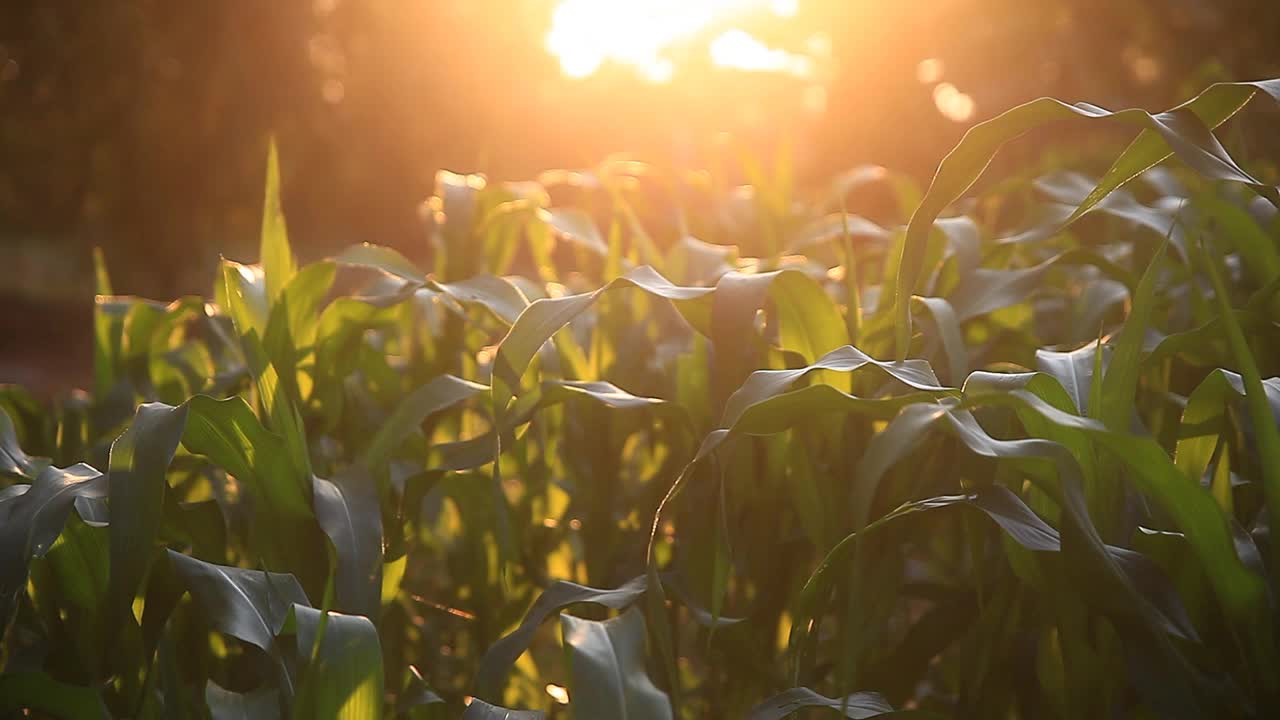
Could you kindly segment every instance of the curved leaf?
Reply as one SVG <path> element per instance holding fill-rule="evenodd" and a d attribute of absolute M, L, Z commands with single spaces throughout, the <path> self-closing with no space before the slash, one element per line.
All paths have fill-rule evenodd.
<path fill-rule="evenodd" d="M 959 385 L 968 374 L 969 359 L 958 317 L 950 303 L 945 298 L 914 296 L 912 301 L 925 309 L 930 315 L 941 342 L 942 348 L 947 360 L 947 382 L 952 385 Z"/>
<path fill-rule="evenodd" d="M 1099 347 L 1096 341 L 1072 351 L 1066 352 L 1053 351 L 1046 348 L 1038 348 L 1035 352 L 1038 370 L 1047 374 L 1058 380 L 1071 398 L 1076 410 L 1081 414 L 1090 414 L 1089 402 L 1094 382 L 1094 366 Z M 1108 348 L 1103 344 L 1102 349 L 1105 359 Z"/>
<path fill-rule="evenodd" d="M 169 550 L 167 554 L 176 576 L 204 611 L 204 616 L 214 629 L 260 648 L 270 653 L 274 646 L 274 638 L 284 626 L 293 605 L 310 605 L 301 586 L 293 575 L 217 565 L 209 563 Z"/>
<path fill-rule="evenodd" d="M 731 396 L 726 404 L 721 426 L 725 428 L 731 427 L 749 407 L 785 392 L 793 383 L 805 375 L 816 370 L 827 370 L 837 372 L 852 372 L 866 366 L 876 367 L 885 374 L 912 388 L 919 390 L 940 392 L 949 389 L 941 385 L 926 361 L 916 359 L 897 361 L 878 361 L 854 347 L 847 345 L 829 352 L 810 365 L 800 368 L 784 370 L 762 370 L 754 372 L 740 388 Z"/>
<path fill-rule="evenodd" d="M 1060 534 L 1031 511 L 1020 498 L 1002 486 L 994 485 L 966 495 L 943 496 L 907 503 L 847 537 L 831 549 L 804 585 L 790 644 L 793 656 L 803 652 L 811 632 L 810 621 L 817 617 L 823 602 L 859 540 L 906 516 L 925 511 L 954 506 L 971 506 L 981 511 L 1021 546 L 1033 551 L 1056 552 L 1063 548 Z M 1122 548 L 1107 547 L 1106 554 L 1132 580 L 1147 592 L 1145 601 L 1159 604 L 1159 622 L 1163 631 L 1194 638 L 1194 632 L 1168 582 L 1155 565 L 1139 554 Z"/>
<path fill-rule="evenodd" d="M 462 305 L 475 305 L 483 307 L 505 323 L 511 326 L 530 303 L 521 290 L 508 280 L 490 275 L 477 275 L 467 279 L 453 282 L 433 282 L 429 285 Z"/>
<path fill-rule="evenodd" d="M 637 607 L 633 606 L 620 616 L 606 621 L 587 620 L 564 614 L 560 615 L 563 638 L 571 674 L 571 710 L 574 718 L 583 720 L 606 717 L 621 720 L 670 720 L 672 713 L 668 697 L 652 683 L 645 670 L 646 628 L 643 615 Z"/>
<path fill-rule="evenodd" d="M 486 386 L 449 375 L 441 375 L 415 390 L 401 401 L 379 428 L 363 454 L 363 460 L 371 468 L 377 467 L 390 458 L 393 451 L 432 414 L 457 404 L 490 389 Z"/>
<path fill-rule="evenodd" d="M 332 480 L 313 477 L 313 501 L 317 521 L 332 545 L 337 561 L 334 577 L 335 606 L 339 611 L 377 618 L 381 606 L 383 543 L 383 530 L 381 508 L 374 479 L 363 464 L 357 463 L 346 468 Z"/>
<path fill-rule="evenodd" d="M 19 594 L 25 590 L 28 564 L 32 557 L 42 557 L 51 547 L 63 530 L 68 514 L 78 497 L 102 498 L 108 495 L 106 477 L 92 467 L 81 463 L 62 469 L 50 466 L 41 471 L 28 490 L 4 502 L 5 522 L 0 523 L 0 626 L 6 625 L 16 608 Z"/>
<path fill-rule="evenodd" d="M 655 296 L 681 303 L 696 303 L 714 291 L 710 288 L 681 287 L 672 284 L 650 267 L 644 266 L 635 269 L 590 293 L 537 300 L 524 309 L 500 344 L 494 363 L 494 377 L 501 380 L 508 393 L 518 390 L 520 378 L 538 350 L 557 331 L 591 306 L 604 293 L 619 287 L 637 287 Z M 509 396 L 499 391 L 495 383 L 495 409 L 500 412 Z"/>
<path fill-rule="evenodd" d="M 576 397 L 588 397 L 608 407 L 616 409 L 652 408 L 665 405 L 666 401 L 659 398 L 645 397 L 633 395 L 607 381 L 584 381 L 551 380 L 543 382 L 543 405 Z"/>
<path fill-rule="evenodd" d="M 555 582 L 540 594 L 516 629 L 490 646 L 481 660 L 475 681 L 478 696 L 496 697 L 501 688 L 506 673 L 528 646 L 538 626 L 552 614 L 574 604 L 588 602 L 615 609 L 620 609 L 629 606 L 645 592 L 647 584 L 646 576 L 639 576 L 614 589 L 597 589 L 562 580 Z"/>
<path fill-rule="evenodd" d="M 366 243 L 346 247 L 340 254 L 332 258 L 333 262 L 344 265 L 377 270 L 415 285 L 422 285 L 425 281 L 425 275 L 410 260 L 393 248 Z"/>
<path fill-rule="evenodd" d="M 911 324 L 908 301 L 920 278 L 929 231 L 941 211 L 968 190 L 984 171 L 1000 146 L 1034 128 L 1050 122 L 1075 117 L 1134 125 L 1144 129 L 1135 141 L 1118 157 L 1101 181 L 1059 227 L 1066 227 L 1119 187 L 1174 153 L 1190 166 L 1207 177 L 1247 183 L 1279 205 L 1280 197 L 1273 187 L 1263 185 L 1239 168 L 1213 136 L 1211 130 L 1234 114 L 1259 90 L 1280 103 L 1280 79 L 1248 83 L 1217 83 L 1188 102 L 1157 116 L 1136 108 L 1112 113 L 1086 103 L 1067 104 L 1050 98 L 1034 100 L 970 128 L 957 146 L 942 160 L 926 194 L 910 220 L 898 265 L 893 301 L 899 359 L 906 356 Z"/>
<path fill-rule="evenodd" d="M 877 693 L 867 692 L 858 692 L 839 699 L 828 698 L 806 687 L 799 687 L 787 690 L 772 697 L 751 709 L 747 715 L 745 720 L 781 720 L 806 707 L 821 707 L 843 712 L 843 717 L 855 720 L 898 715 L 887 701 Z"/>
<path fill-rule="evenodd" d="M 1056 426 L 1081 431 L 1095 442 L 1112 451 L 1130 470 L 1128 477 L 1141 491 L 1156 502 L 1186 536 L 1214 585 L 1228 613 L 1242 622 L 1247 618 L 1254 622 L 1263 602 L 1264 591 L 1261 579 L 1243 565 L 1235 552 L 1230 529 L 1212 497 L 1197 484 L 1188 483 L 1163 449 L 1151 439 L 1110 431 L 1098 422 L 1065 413 L 1026 391 L 1016 390 L 1004 396 L 1022 404 Z"/>
<path fill-rule="evenodd" d="M 1128 429 L 1137 391 L 1142 343 L 1151 320 L 1155 298 L 1155 288 L 1159 265 L 1164 255 L 1166 244 L 1162 244 L 1150 262 L 1139 283 L 1129 315 L 1113 343 L 1113 351 L 1101 381 L 1101 405 L 1092 416 L 1101 420 L 1109 427 L 1115 430 Z"/>

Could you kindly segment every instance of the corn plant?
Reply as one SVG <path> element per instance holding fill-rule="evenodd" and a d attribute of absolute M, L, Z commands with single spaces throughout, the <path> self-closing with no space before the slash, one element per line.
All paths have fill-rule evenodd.
<path fill-rule="evenodd" d="M 65 718 L 597 718 L 974 717 L 1270 717 L 1280 711 L 1274 584 L 1280 572 L 1270 520 L 1280 514 L 1280 203 L 1273 175 L 1250 174 L 1214 133 L 1251 99 L 1280 103 L 1280 80 L 1214 85 L 1188 103 L 1159 114 L 1040 99 L 975 126 L 943 160 L 926 190 L 880 168 L 859 168 L 809 196 L 795 191 L 787 167 L 752 164 L 750 187 L 620 159 L 511 184 L 442 172 L 425 212 L 434 249 L 430 273 L 390 248 L 363 244 L 305 266 L 295 260 L 280 203 L 276 151 L 269 152 L 259 262 L 222 261 L 210 297 L 161 302 L 113 295 L 106 260 L 97 259 L 93 387 L 42 403 L 16 386 L 0 390 L 0 715 Z M 999 147 L 1031 129 L 1056 122 L 1133 126 L 1140 132 L 1096 178 L 1077 168 L 977 185 Z M 877 183 L 897 195 L 904 216 L 868 219 L 845 209 Z"/>

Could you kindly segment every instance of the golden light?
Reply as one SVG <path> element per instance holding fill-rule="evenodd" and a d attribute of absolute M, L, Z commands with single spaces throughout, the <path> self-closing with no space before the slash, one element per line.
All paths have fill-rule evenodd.
<path fill-rule="evenodd" d="M 653 83 L 664 83 L 672 80 L 678 69 L 671 51 L 735 20 L 764 13 L 780 18 L 793 17 L 798 11 L 799 0 L 560 0 L 554 11 L 551 28 L 546 38 L 546 47 L 559 61 L 563 74 L 576 78 L 587 78 L 609 62 L 631 67 L 643 78 Z M 807 59 L 770 48 L 741 30 L 728 29 L 717 38 L 712 49 L 712 62 L 717 66 L 753 71 L 796 72 Z"/>
<path fill-rule="evenodd" d="M 954 85 L 944 81 L 935 87 L 932 94 L 936 106 L 940 113 L 949 119 L 956 122 L 964 122 L 972 118 L 976 109 L 976 105 L 971 96 L 962 92 Z"/>
<path fill-rule="evenodd" d="M 918 63 L 916 72 L 918 81 L 923 84 L 932 84 L 941 81 L 943 75 L 945 70 L 945 64 L 941 59 L 935 58 L 926 58 Z"/>
<path fill-rule="evenodd" d="M 743 30 L 731 29 L 718 36 L 711 44 L 709 49 L 713 64 L 720 67 L 752 72 L 769 72 L 786 73 L 801 77 L 805 77 L 811 74 L 811 61 L 806 57 L 768 46 Z"/>

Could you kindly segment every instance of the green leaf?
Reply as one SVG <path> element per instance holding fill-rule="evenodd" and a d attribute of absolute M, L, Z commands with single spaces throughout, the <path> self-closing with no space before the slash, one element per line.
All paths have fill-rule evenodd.
<path fill-rule="evenodd" d="M 188 412 L 187 405 L 173 407 L 160 403 L 148 403 L 138 407 L 133 423 L 112 443 L 109 458 L 108 487 L 111 512 L 122 521 L 110 523 L 110 575 L 108 616 L 118 623 L 131 616 L 132 604 L 150 565 L 160 530 L 167 484 L 166 472 L 183 436 Z"/>
<path fill-rule="evenodd" d="M 371 468 L 376 468 L 389 459 L 409 435 L 418 429 L 430 415 L 453 406 L 490 389 L 486 386 L 449 375 L 441 375 L 415 390 L 403 399 L 376 432 L 363 454 L 363 461 Z"/>
<path fill-rule="evenodd" d="M 519 389 L 520 378 L 540 347 L 560 329 L 587 309 L 604 293 L 619 287 L 637 287 L 655 296 L 686 304 L 696 303 L 712 293 L 713 289 L 675 286 L 651 268 L 644 265 L 590 293 L 537 300 L 524 309 L 500 344 L 494 363 L 494 377 L 501 380 L 507 392 L 502 392 L 498 383 L 494 384 L 495 410 L 501 411 L 512 392 Z"/>
<path fill-rule="evenodd" d="M 1205 252 L 1200 256 L 1206 260 L 1201 263 L 1209 275 L 1229 346 L 1240 371 L 1245 390 L 1246 402 L 1253 426 L 1262 472 L 1262 480 L 1266 504 L 1270 517 L 1280 517 L 1280 427 L 1272 413 L 1258 367 L 1243 331 L 1233 312 L 1228 291 L 1217 268 L 1217 260 Z M 1280 550 L 1280 532 L 1271 536 L 1273 559 Z M 1280 576 L 1280 562 L 1272 562 L 1273 583 Z"/>
<path fill-rule="evenodd" d="M 393 248 L 365 243 L 349 246 L 332 259 L 337 264 L 377 270 L 415 285 L 422 285 L 426 279 L 424 273 L 406 257 Z"/>
<path fill-rule="evenodd" d="M 807 707 L 818 707 L 827 708 L 841 712 L 843 717 L 859 720 L 870 718 L 913 715 L 917 713 L 896 713 L 888 702 L 879 694 L 871 692 L 858 692 L 838 699 L 828 698 L 806 687 L 799 687 L 784 691 L 753 707 L 746 716 L 747 720 L 781 720 Z"/>
<path fill-rule="evenodd" d="M 945 298 L 915 296 L 911 301 L 929 313 L 938 336 L 947 362 L 947 382 L 952 385 L 960 385 L 968 373 L 969 359 L 958 317 L 950 303 Z"/>
<path fill-rule="evenodd" d="M 956 286 L 947 297 L 959 322 L 964 322 L 1022 302 L 1045 287 L 1045 276 L 1056 267 L 1074 264 L 1089 264 L 1109 273 L 1118 275 L 1123 273 L 1112 264 L 1096 254 L 1077 249 L 1064 252 L 1031 267 L 1011 269 L 997 269 L 978 267 L 960 277 Z"/>
<path fill-rule="evenodd" d="M 490 275 L 477 275 L 467 279 L 449 283 L 433 282 L 430 286 L 463 305 L 473 305 L 483 307 L 508 325 L 512 325 L 530 303 L 523 293 L 508 280 Z"/>
<path fill-rule="evenodd" d="M 859 479 L 852 491 L 852 526 L 856 531 L 866 527 L 872 520 L 873 504 L 880 489 L 881 480 L 893 465 L 914 452 L 928 437 L 931 430 L 945 417 L 937 408 L 925 403 L 915 403 L 902 408 L 885 428 L 871 437 L 855 468 L 855 476 Z"/>
<path fill-rule="evenodd" d="M 259 255 L 265 282 L 265 294 L 268 308 L 278 300 L 297 271 L 297 266 L 290 247 L 280 197 L 280 177 L 277 148 L 273 137 L 269 145 L 268 153 L 261 234 Z"/>
<path fill-rule="evenodd" d="M 215 292 L 217 305 L 232 319 L 238 333 L 242 336 L 252 331 L 260 339 L 265 337 L 271 307 L 266 288 L 264 272 L 260 265 L 247 265 L 223 259 Z"/>
<path fill-rule="evenodd" d="M 1081 414 L 1090 414 L 1089 402 L 1095 382 L 1094 369 L 1100 345 L 1096 341 L 1072 351 L 1066 352 L 1053 351 L 1046 348 L 1037 348 L 1035 354 L 1038 370 L 1051 376 L 1058 380 L 1071 398 L 1077 412 Z M 1107 355 L 1108 346 L 1101 346 L 1103 357 Z"/>
<path fill-rule="evenodd" d="M 447 280 L 454 280 L 474 275 L 483 265 L 481 254 L 484 245 L 476 240 L 475 229 L 483 217 L 482 203 L 487 183 L 482 175 L 462 175 L 439 169 L 436 174 L 435 196 L 432 200 L 432 208 L 443 212 L 443 224 L 436 227 L 434 240 L 440 253 L 437 257 L 436 264 L 439 274 Z"/>
<path fill-rule="evenodd" d="M 1174 153 L 1188 165 L 1208 178 L 1245 182 L 1280 205 L 1280 197 L 1272 187 L 1262 185 L 1238 167 L 1210 132 L 1240 109 L 1259 90 L 1280 103 L 1280 79 L 1248 83 L 1217 83 L 1195 98 L 1167 112 L 1156 115 L 1135 108 L 1112 113 L 1086 103 L 1067 104 L 1047 97 L 1026 103 L 969 129 L 958 145 L 943 159 L 923 200 L 910 219 L 898 266 L 892 300 L 899 359 L 906 356 L 911 324 L 908 301 L 920 279 L 929 232 L 939 214 L 972 186 L 985 170 L 997 150 L 1008 141 L 1049 122 L 1075 117 L 1143 127 L 1137 139 L 1119 156 L 1097 186 L 1061 225 L 1063 229 L 1115 190 Z"/>
<path fill-rule="evenodd" d="M 497 697 L 509 669 L 530 644 L 537 629 L 550 615 L 576 603 L 591 603 L 615 609 L 620 609 L 629 606 L 645 592 L 647 584 L 646 576 L 639 576 L 614 589 L 597 589 L 562 580 L 555 582 L 540 594 L 516 629 L 490 646 L 481 660 L 475 681 L 478 696 Z"/>
<path fill-rule="evenodd" d="M 1225 422 L 1228 407 L 1234 400 L 1247 398 L 1247 392 L 1242 375 L 1223 369 L 1217 369 L 1210 372 L 1188 397 L 1181 419 L 1181 425 L 1174 457 L 1176 465 L 1183 470 L 1189 480 L 1198 483 L 1203 481 L 1218 445 L 1225 440 Z M 1280 423 L 1280 378 L 1269 378 L 1261 383 L 1276 422 Z"/>
<path fill-rule="evenodd" d="M 294 366 L 315 343 L 321 305 L 332 288 L 336 272 L 334 264 L 327 262 L 317 262 L 305 266 L 296 273 L 285 287 L 280 301 L 269 318 L 267 332 L 263 343 L 277 368 Z M 291 361 L 285 366 L 283 358 L 287 358 Z"/>
<path fill-rule="evenodd" d="M 47 565 L 57 578 L 59 590 L 67 604 L 95 616 L 107 606 L 104 600 L 108 593 L 109 543 L 105 526 L 90 523 L 81 516 L 79 520 L 69 516 L 61 534 L 46 557 Z M 77 498 L 77 505 L 83 498 Z M 93 638 L 100 642 L 102 638 Z"/>
<path fill-rule="evenodd" d="M 834 350 L 807 367 L 785 370 L 762 370 L 754 372 L 727 402 L 721 427 L 705 437 L 696 455 L 675 480 L 658 506 L 650 532 L 647 553 L 647 574 L 651 591 L 648 596 L 650 615 L 672 686 L 673 706 L 679 707 L 674 655 L 669 643 L 670 628 L 665 615 L 665 597 L 661 586 L 655 549 L 658 531 L 669 503 L 681 492 L 695 465 L 709 456 L 735 434 L 765 435 L 780 432 L 821 412 L 840 411 L 886 418 L 903 406 L 934 394 L 952 392 L 940 386 L 927 362 L 919 360 L 888 362 L 877 361 L 851 346 Z M 851 372 L 864 367 L 872 367 L 909 387 L 922 389 L 925 393 L 869 399 L 853 396 L 828 385 L 818 385 L 791 392 L 786 392 L 791 385 L 807 373 L 816 370 Z"/>
<path fill-rule="evenodd" d="M 652 683 L 645 670 L 646 629 L 643 614 L 634 606 L 616 618 L 604 621 L 587 620 L 564 614 L 560 615 L 563 638 L 571 676 L 571 710 L 574 718 L 618 718 L 622 720 L 668 720 L 673 716 L 667 696 Z"/>
<path fill-rule="evenodd" d="M 95 294 L 107 296 L 114 294 L 112 288 L 104 253 L 101 247 L 95 246 L 93 249 L 93 260 L 95 283 Z"/>
<path fill-rule="evenodd" d="M 1114 431 L 1122 431 L 1128 428 L 1134 407 L 1140 369 L 1140 359 L 1143 341 L 1152 316 L 1155 299 L 1155 288 L 1159 266 L 1165 252 L 1166 242 L 1155 254 L 1143 275 L 1133 301 L 1131 310 L 1119 334 L 1112 344 L 1113 351 L 1102 379 L 1102 394 L 1101 405 L 1094 416 Z"/>
<path fill-rule="evenodd" d="M 295 403 L 298 399 L 295 374 L 297 357 L 290 333 L 283 330 L 269 337 L 270 317 L 277 317 L 276 323 L 286 322 L 289 310 L 283 302 L 274 306 L 262 299 L 265 286 L 256 281 L 262 276 L 249 271 L 254 268 L 223 260 L 221 269 L 223 292 L 219 300 L 225 302 L 240 340 L 240 349 L 256 385 L 258 402 L 270 428 L 281 436 L 290 460 L 306 474 L 310 475 L 310 460 L 303 423 Z M 264 345 L 264 337 L 272 341 L 270 348 Z"/>
<path fill-rule="evenodd" d="M 1181 211 L 1182 202 L 1170 208 L 1168 202 L 1181 197 L 1180 194 L 1166 195 L 1161 205 L 1154 207 L 1142 204 L 1129 192 L 1117 188 L 1080 215 L 1100 214 L 1123 220 L 1149 230 L 1151 235 L 1159 239 L 1167 238 L 1181 260 L 1188 259 L 1188 248 L 1184 227 L 1176 220 Z M 1063 224 L 1089 196 L 1099 184 L 1096 180 L 1075 172 L 1060 171 L 1035 179 L 1034 186 L 1055 201 L 1041 211 L 1049 217 L 1021 234 L 1019 238 L 1006 240 L 1019 242 L 1042 241 L 1063 230 Z"/>
<path fill-rule="evenodd" d="M 718 280 L 711 298 L 710 335 L 713 349 L 711 375 L 713 404 L 720 406 L 735 388 L 754 370 L 760 366 L 760 355 L 763 349 L 756 328 L 757 313 L 766 303 L 771 285 L 782 273 L 778 271 L 755 273 L 733 271 L 724 274 Z"/>
<path fill-rule="evenodd" d="M 93 353 L 94 383 L 94 394 L 100 398 L 106 398 L 116 386 L 123 373 L 121 354 L 124 320 L 131 303 L 109 295 L 99 294 L 94 297 L 94 349 Z"/>
<path fill-rule="evenodd" d="M 1192 201 L 1201 215 L 1198 224 L 1215 230 L 1213 235 L 1227 241 L 1242 259 L 1241 269 L 1259 288 L 1280 279 L 1280 248 L 1264 226 L 1245 207 L 1209 194 L 1205 194 Z M 1274 315 L 1280 311 L 1280 300 L 1273 297 L 1268 305 Z"/>
<path fill-rule="evenodd" d="M 365 465 L 357 463 L 346 468 L 331 480 L 313 477 L 313 499 L 316 519 L 332 546 L 338 560 L 334 578 L 335 606 L 339 611 L 377 618 L 381 607 L 383 540 L 382 514 L 376 484 Z"/>
<path fill-rule="evenodd" d="M 382 717 L 384 681 L 381 646 L 376 628 L 367 617 L 330 612 L 325 614 L 304 604 L 294 604 L 290 610 L 289 621 L 283 632 L 296 634 L 296 649 L 300 657 L 312 657 L 305 670 L 306 678 L 295 701 L 294 717 L 309 718 L 334 718 L 340 720 L 375 720 Z"/>
<path fill-rule="evenodd" d="M 673 301 L 691 324 L 705 328 L 708 322 L 707 296 L 713 291 L 708 288 L 692 288 L 675 286 L 651 268 L 644 266 L 631 271 L 591 293 L 537 300 L 524 309 L 500 344 L 494 360 L 491 396 L 496 420 L 499 426 L 504 426 L 508 403 L 519 393 L 521 377 L 532 361 L 539 348 L 561 328 L 594 304 L 602 294 L 619 287 L 637 287 L 653 295 Z M 494 495 L 500 518 L 499 549 L 504 562 L 512 556 L 512 533 L 506 516 L 500 465 L 495 461 L 494 478 Z M 501 447 L 494 457 L 501 458 Z"/>
<path fill-rule="evenodd" d="M 214 629 L 272 653 L 275 646 L 275 637 L 284 627 L 293 605 L 310 605 L 301 586 L 293 575 L 212 564 L 169 550 L 167 555 L 176 576 L 203 611 L 203 616 Z"/>
<path fill-rule="evenodd" d="M 983 395 L 984 399 L 1015 404 L 1040 416 L 1053 426 L 1079 431 L 1120 459 L 1129 470 L 1127 477 L 1132 484 L 1155 503 L 1184 535 L 1210 580 L 1227 615 L 1242 628 L 1255 627 L 1262 621 L 1265 593 L 1263 581 L 1242 563 L 1236 552 L 1231 529 L 1212 496 L 1197 484 L 1188 482 L 1162 448 L 1152 439 L 1109 430 L 1099 422 L 1066 413 L 1026 390 L 1015 390 L 1002 394 Z M 979 384 L 972 377 L 969 384 Z"/>
<path fill-rule="evenodd" d="M 798 380 L 809 373 L 818 370 L 849 373 L 864 367 L 874 367 L 886 375 L 912 388 L 923 391 L 942 392 L 949 389 L 941 385 L 927 362 L 917 359 L 894 361 L 879 361 L 852 346 L 844 346 L 831 351 L 805 367 L 783 370 L 762 370 L 754 372 L 733 394 L 726 403 L 721 428 L 731 428 L 750 407 L 783 393 Z"/>
<path fill-rule="evenodd" d="M 93 367 L 95 395 L 105 396 L 112 386 L 117 372 L 115 366 L 119 349 L 119 338 L 123 314 L 115 309 L 110 301 L 113 292 L 103 252 L 99 246 L 93 249 L 93 258 L 95 281 Z"/>
<path fill-rule="evenodd" d="M 835 304 L 819 284 L 801 272 L 782 272 L 774 279 L 769 288 L 778 316 L 780 348 L 798 353 L 807 362 L 813 362 L 837 348 L 848 345 L 850 340 L 846 326 Z M 839 377 L 820 372 L 819 377 L 829 384 L 836 384 Z"/>
<path fill-rule="evenodd" d="M 1003 486 L 994 485 L 966 495 L 943 496 L 907 503 L 844 539 L 828 552 L 822 562 L 806 582 L 801 593 L 800 608 L 793 625 L 790 647 L 799 668 L 798 656 L 804 649 L 812 632 L 809 621 L 818 617 L 830 589 L 850 559 L 858 541 L 900 519 L 921 512 L 956 506 L 969 506 L 980 510 L 1018 544 L 1030 550 L 1042 552 L 1059 552 L 1063 546 L 1059 533 L 1033 513 L 1023 501 Z M 1167 580 L 1150 561 L 1138 553 L 1122 548 L 1106 547 L 1104 555 L 1148 593 L 1144 602 L 1158 603 L 1158 622 L 1162 630 L 1193 638 L 1194 632 Z M 1007 454 L 1011 441 L 988 439 L 984 449 L 980 443 L 974 449 L 982 452 Z M 956 426 L 963 440 L 982 443 L 963 423 Z M 1090 595 L 1087 599 L 1104 603 L 1106 599 Z M 955 416 L 948 414 L 947 419 L 955 421 Z M 1136 608 L 1125 612 L 1140 612 Z"/>
<path fill-rule="evenodd" d="M 65 468 L 48 467 L 41 471 L 28 490 L 4 501 L 0 508 L 0 553 L 0 627 L 5 627 L 16 609 L 19 595 L 26 589 L 28 562 L 34 557 L 43 557 L 50 549 L 62 531 L 69 513 L 78 497 L 101 498 L 107 495 L 106 477 L 90 466 L 81 463 Z"/>
<path fill-rule="evenodd" d="M 189 411 L 183 442 L 188 451 L 205 456 L 244 483 L 275 513 L 295 517 L 310 517 L 312 513 L 309 492 L 303 492 L 303 483 L 311 483 L 291 461 L 282 439 L 265 428 L 242 398 L 236 397 L 218 400 L 199 394 L 188 401 Z"/>

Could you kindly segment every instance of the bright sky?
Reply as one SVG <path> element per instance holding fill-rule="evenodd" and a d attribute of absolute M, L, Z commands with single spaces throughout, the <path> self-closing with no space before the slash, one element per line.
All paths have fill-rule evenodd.
<path fill-rule="evenodd" d="M 821 32 L 811 37 L 803 54 L 768 45 L 745 29 L 746 21 L 785 21 L 795 17 L 800 8 L 800 0 L 557 0 L 546 42 L 547 50 L 558 59 L 563 74 L 573 78 L 587 78 L 609 63 L 627 67 L 649 82 L 660 84 L 670 82 L 682 71 L 677 61 L 691 52 L 706 52 L 706 61 L 715 67 L 746 72 L 785 74 L 812 82 L 818 79 L 814 63 L 830 55 L 830 38 Z M 976 107 L 973 98 L 942 78 L 946 69 L 941 59 L 928 58 L 920 62 L 917 73 L 920 84 L 931 87 L 934 103 L 941 114 L 958 123 L 974 118 Z M 825 95 L 813 98 L 816 106 L 825 105 Z M 810 90 L 825 93 L 822 84 L 812 84 Z"/>

